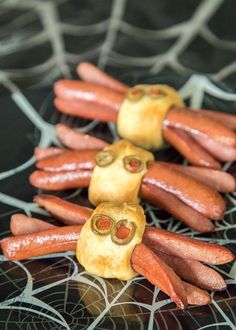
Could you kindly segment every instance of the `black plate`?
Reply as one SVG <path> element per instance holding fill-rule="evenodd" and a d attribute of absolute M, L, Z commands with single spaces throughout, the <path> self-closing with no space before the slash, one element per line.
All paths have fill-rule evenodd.
<path fill-rule="evenodd" d="M 216 267 L 228 283 L 227 291 L 212 293 L 213 304 L 202 307 L 190 307 L 185 311 L 178 310 L 165 295 L 142 278 L 137 278 L 131 281 L 106 280 L 87 274 L 76 261 L 72 253 L 61 253 L 56 255 L 47 256 L 21 262 L 11 262 L 1 257 L 0 297 L 0 329 L 94 329 L 179 329 L 227 329 L 234 328 L 236 307 L 235 264 Z M 1 100 L 0 123 L 1 145 L 0 173 L 1 239 L 9 234 L 9 220 L 12 213 L 21 212 L 38 217 L 50 219 L 32 201 L 33 196 L 39 192 L 28 184 L 28 177 L 34 168 L 32 155 L 34 147 L 39 144 L 43 146 L 59 143 L 55 138 L 54 123 L 63 122 L 73 127 L 77 127 L 96 136 L 112 141 L 116 134 L 113 126 L 59 115 L 53 107 L 53 96 L 51 88 L 36 90 L 28 90 L 24 94 L 20 92 Z M 229 112 L 235 112 L 235 97 L 229 87 L 215 85 L 205 78 L 196 76 L 192 80 L 184 81 L 177 76 L 169 75 L 150 78 L 138 74 L 127 77 L 130 84 L 138 82 L 164 82 L 182 88 L 184 95 L 189 97 L 190 104 L 201 106 L 201 88 L 207 92 L 203 99 L 203 106 Z M 235 195 L 229 195 L 228 209 L 225 220 L 216 224 L 216 231 L 210 235 L 201 235 L 194 232 L 155 207 L 143 203 L 150 224 L 164 228 L 193 237 L 226 245 L 235 252 L 235 210 L 236 200 Z M 88 206 L 85 189 L 57 194 L 71 200 Z M 175 162 L 183 162 L 182 158 L 172 149 L 168 148 L 156 153 L 157 158 Z M 227 164 L 227 169 L 232 173 L 236 172 L 236 166 Z"/>

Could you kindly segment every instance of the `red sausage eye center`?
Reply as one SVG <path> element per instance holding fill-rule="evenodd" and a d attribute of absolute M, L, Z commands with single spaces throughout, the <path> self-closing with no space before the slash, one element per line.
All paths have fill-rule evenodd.
<path fill-rule="evenodd" d="M 102 229 L 102 230 L 106 229 L 106 230 L 111 228 L 112 224 L 111 220 L 109 218 L 105 217 L 98 219 L 97 223 L 96 224 L 98 228 L 98 229 Z"/>
<path fill-rule="evenodd" d="M 133 238 L 135 234 L 136 228 L 136 227 L 135 223 L 126 219 L 125 219 L 117 222 L 113 229 L 111 233 L 111 238 L 113 242 L 119 245 L 125 245 L 129 243 Z"/>
<path fill-rule="evenodd" d="M 123 163 L 126 170 L 132 173 L 136 173 L 141 172 L 144 166 L 142 161 L 136 156 L 126 156 L 125 158 L 124 156 Z"/>
<path fill-rule="evenodd" d="M 144 92 L 142 88 L 138 87 L 132 87 L 134 88 L 130 88 L 127 93 L 127 98 L 132 101 L 137 101 L 142 98 L 142 97 L 144 94 Z"/>
<path fill-rule="evenodd" d="M 90 226 L 94 234 L 102 236 L 110 234 L 114 226 L 114 222 L 112 218 L 106 215 L 102 214 L 96 214 L 92 217 L 91 221 Z"/>
<path fill-rule="evenodd" d="M 139 168 L 141 163 L 140 160 L 134 158 L 133 160 L 132 158 L 129 162 L 129 164 L 130 168 L 134 170 L 135 171 Z"/>
<path fill-rule="evenodd" d="M 152 87 L 149 91 L 149 95 L 153 98 L 160 98 L 166 96 L 166 93 L 160 89 L 156 87 Z"/>
<path fill-rule="evenodd" d="M 140 94 L 140 90 L 137 88 L 132 90 L 131 89 L 131 94 L 135 96 L 136 95 Z"/>
<path fill-rule="evenodd" d="M 116 232 L 116 235 L 118 239 L 124 239 L 128 237 L 130 233 L 130 229 L 123 225 L 119 226 L 119 227 Z"/>

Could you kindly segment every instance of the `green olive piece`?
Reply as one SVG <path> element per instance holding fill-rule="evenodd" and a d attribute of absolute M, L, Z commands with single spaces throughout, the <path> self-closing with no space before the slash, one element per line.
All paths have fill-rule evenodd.
<path fill-rule="evenodd" d="M 130 101 L 135 101 L 133 102 L 140 100 L 144 94 L 144 90 L 142 88 L 138 87 L 132 87 L 131 89 L 130 87 L 126 95 L 127 97 Z"/>
<path fill-rule="evenodd" d="M 99 167 L 105 167 L 111 164 L 115 159 L 115 155 L 113 151 L 109 150 L 104 150 L 99 152 L 98 152 L 95 159 L 96 163 Z"/>
<path fill-rule="evenodd" d="M 114 226 L 114 222 L 112 218 L 106 215 L 102 214 L 95 214 L 92 218 L 90 224 L 91 229 L 95 234 L 103 236 L 108 235 L 112 230 Z"/>
<path fill-rule="evenodd" d="M 111 234 L 111 238 L 113 242 L 119 245 L 125 245 L 129 243 L 133 238 L 135 234 L 136 228 L 136 227 L 135 223 L 126 219 L 118 221 L 113 229 Z"/>
<path fill-rule="evenodd" d="M 129 155 L 131 156 L 125 156 L 123 159 L 124 168 L 128 171 L 132 173 L 138 173 L 142 171 L 144 167 L 144 163 L 143 162 L 139 157 L 134 155 Z"/>
<path fill-rule="evenodd" d="M 166 93 L 157 87 L 153 86 L 155 87 L 151 87 L 148 93 L 149 94 L 151 98 L 157 99 L 158 98 L 162 98 L 166 96 Z"/>

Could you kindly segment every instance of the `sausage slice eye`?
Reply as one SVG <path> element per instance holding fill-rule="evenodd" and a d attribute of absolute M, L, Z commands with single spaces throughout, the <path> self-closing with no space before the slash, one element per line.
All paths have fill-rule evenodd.
<path fill-rule="evenodd" d="M 106 215 L 100 214 L 95 214 L 91 220 L 91 225 L 90 223 L 91 229 L 95 234 L 103 236 L 108 235 L 112 230 L 114 226 L 114 222 L 112 218 Z"/>
<path fill-rule="evenodd" d="M 142 88 L 138 87 L 132 87 L 134 88 L 130 88 L 127 93 L 127 97 L 130 101 L 134 101 L 135 102 L 141 99 L 144 94 L 144 90 Z"/>
<path fill-rule="evenodd" d="M 151 87 L 148 92 L 148 93 L 150 96 L 150 97 L 155 99 L 162 98 L 168 95 L 165 92 L 159 88 L 154 86 L 155 87 Z"/>
<path fill-rule="evenodd" d="M 132 155 L 131 156 L 127 156 L 123 158 L 123 160 L 124 168 L 129 172 L 134 173 L 138 173 L 142 171 L 144 167 L 144 163 L 143 162 L 139 157 Z"/>
<path fill-rule="evenodd" d="M 129 220 L 125 219 L 117 222 L 117 223 L 114 227 L 111 234 L 111 238 L 113 242 L 119 245 L 125 245 L 129 243 L 133 238 L 135 234 L 136 228 L 136 224 L 131 221 L 127 221 Z"/>
<path fill-rule="evenodd" d="M 104 150 L 99 152 L 98 152 L 95 159 L 96 163 L 99 167 L 105 167 L 111 164 L 115 159 L 115 155 L 113 151 L 111 150 Z"/>

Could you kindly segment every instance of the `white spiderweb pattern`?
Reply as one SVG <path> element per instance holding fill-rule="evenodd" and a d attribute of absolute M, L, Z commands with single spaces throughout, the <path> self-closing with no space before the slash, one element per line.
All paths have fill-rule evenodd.
<path fill-rule="evenodd" d="M 191 107 L 201 107 L 206 97 L 215 98 L 226 103 L 230 108 L 235 105 L 236 94 L 223 86 L 215 83 L 232 76 L 236 70 L 236 64 L 233 60 L 208 76 L 182 64 L 180 58 L 195 38 L 200 36 L 213 48 L 231 52 L 236 52 L 236 41 L 223 40 L 216 36 L 207 24 L 224 4 L 222 0 L 208 1 L 202 0 L 189 16 L 187 20 L 162 29 L 154 30 L 138 27 L 124 20 L 126 9 L 129 1 L 121 0 L 114 0 L 109 7 L 110 15 L 100 21 L 81 26 L 60 19 L 60 7 L 68 3 L 62 0 L 45 2 L 21 1 L 2 1 L 0 16 L 17 9 L 21 13 L 2 27 L 2 35 L 11 28 L 24 32 L 3 38 L 0 49 L 0 57 L 4 58 L 49 43 L 52 51 L 41 62 L 34 65 L 13 69 L 4 67 L 0 72 L 0 83 L 10 92 L 12 101 L 17 108 L 35 128 L 37 137 L 31 137 L 32 144 L 41 146 L 58 145 L 54 125 L 57 118 L 51 113 L 48 119 L 42 106 L 39 112 L 21 90 L 21 82 L 28 79 L 28 85 L 45 85 L 61 76 L 70 76 L 73 71 L 73 66 L 82 60 L 94 60 L 102 69 L 111 68 L 123 70 L 129 68 L 135 70 L 144 68 L 154 75 L 169 69 L 177 74 L 190 76 L 178 86 L 184 99 L 188 99 Z M 175 309 L 168 309 L 171 302 L 156 289 L 145 286 L 140 278 L 126 283 L 106 281 L 97 277 L 86 274 L 75 261 L 73 255 L 65 253 L 29 261 L 10 263 L 1 256 L 1 288 L 8 287 L 5 298 L 0 305 L 1 319 L 6 329 L 10 328 L 13 321 L 19 329 L 94 329 L 128 328 L 143 329 L 187 329 L 191 323 L 191 329 L 204 329 L 235 328 L 235 296 L 231 290 L 236 280 L 236 263 L 219 269 L 229 285 L 229 289 L 226 293 L 213 295 L 213 304 L 205 308 L 190 308 L 184 315 Z M 143 204 L 151 224 L 193 237 L 235 247 L 235 227 L 234 218 L 236 206 L 236 194 L 227 196 L 230 203 L 226 218 L 216 225 L 216 229 L 210 238 L 198 234 L 184 227 L 178 222 L 171 218 L 167 222 L 156 208 Z M 172 42 L 166 51 L 149 56 L 138 56 L 122 53 L 122 43 L 118 42 L 124 37 L 138 39 L 144 43 L 146 39 L 154 43 L 170 40 Z M 11 207 L 1 217 L 8 216 L 19 209 L 29 215 L 34 214 L 45 216 L 45 212 L 32 203 L 14 193 L 8 193 L 0 188 L 0 203 Z M 3 184 L 11 178 L 16 179 L 27 172 L 34 163 L 33 156 L 15 167 L 8 167 L 0 172 L 0 179 Z M 65 35 L 78 39 L 84 37 L 97 37 L 100 42 L 94 42 L 92 47 L 72 51 L 67 49 Z M 101 125 L 96 122 L 76 122 L 64 116 L 60 119 L 73 125 L 80 124 L 80 131 L 89 132 Z M 24 28 L 26 24 L 30 24 L 38 19 L 43 28 L 32 32 Z M 140 289 L 146 294 L 147 300 L 142 302 L 134 297 Z M 115 140 L 116 136 L 113 125 L 107 125 L 106 129 Z M 80 196 L 82 192 L 78 191 L 66 198 L 75 198 Z M 226 170 L 233 164 L 226 164 Z M 214 84 L 209 78 L 214 78 Z"/>

